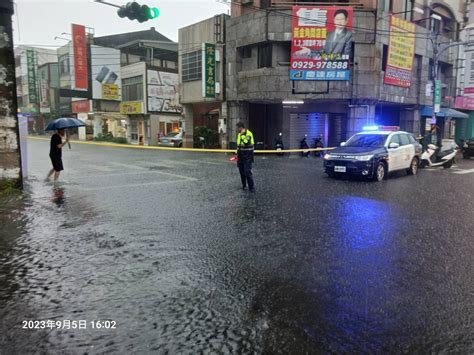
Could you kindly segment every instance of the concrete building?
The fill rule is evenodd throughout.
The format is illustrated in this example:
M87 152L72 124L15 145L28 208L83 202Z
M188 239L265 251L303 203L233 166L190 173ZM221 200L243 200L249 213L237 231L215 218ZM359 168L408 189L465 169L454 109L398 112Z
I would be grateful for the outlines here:
M205 145L211 147L221 146L226 147L228 143L227 126L227 105L225 101L225 45L225 26L229 16L221 14L189 26L179 29L179 63L180 73L179 77L180 91L180 99L184 109L185 125L185 132L184 143L186 147L200 146L198 135L206 135ZM204 85L206 70L202 59L206 57L202 47L205 43L210 44L215 52L214 68L215 81L213 85L214 93L205 95ZM204 132L200 128L205 127Z
M15 70L17 91L18 113L28 119L28 132L36 134L43 134L45 125L51 117L51 113L55 113L58 104L59 90L58 62L56 50L29 46L17 46L15 49ZM28 64L28 55L30 63Z
M232 3L232 15L226 24L227 102L231 138L235 137L235 123L239 120L246 121L258 140L263 141L266 148L271 148L278 133L283 132L285 147L297 148L302 137L306 134L311 138L322 135L326 146L336 146L367 124L395 125L418 135L425 134L427 117L431 117L433 98L427 86L433 79L433 53L432 40L447 43L458 41L457 30L462 22L465 3L458 1L394 1L356 0L348 3L337 1L320 1L316 6L351 6L353 10L353 46L349 80L333 81L290 80L289 72L292 31L292 5L311 6L311 3L294 1L275 1L256 0ZM410 20L416 25L416 42L410 87L393 86L384 83L389 43L389 21L391 13L400 18ZM450 115L461 114L447 109L454 104L456 74L454 67L458 50L454 47L442 53L439 59L438 77L442 82L442 117L438 123L449 126Z
M455 137L458 144L463 140L474 137L474 74L474 47L466 46L459 47L458 76L458 84L456 90L456 97L455 108L469 115L469 118L457 118L455 122ZM474 3L471 1L466 1L466 9L464 20L464 27L459 38L463 41L474 42Z
M158 135L163 135L180 128L182 120L182 109L179 103L178 74L178 45L152 28L148 30L100 37L93 38L95 44L104 47L109 47L120 50L121 102L116 108L116 112L121 116L120 120L125 122L127 140L134 144L157 145Z

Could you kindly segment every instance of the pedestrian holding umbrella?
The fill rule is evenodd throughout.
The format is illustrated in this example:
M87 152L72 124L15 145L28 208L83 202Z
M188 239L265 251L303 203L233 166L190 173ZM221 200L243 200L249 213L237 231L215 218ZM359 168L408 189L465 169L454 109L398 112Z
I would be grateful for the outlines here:
M84 126L86 125L83 122L77 119L73 118L59 118L50 122L47 126L45 130L48 131L56 130L58 133L53 134L51 138L50 147L50 157L53 167L50 171L46 179L47 181L54 172L54 181L57 181L60 173L63 169L62 156L62 149L67 142L70 149L69 136L67 130L68 128ZM62 143L62 138L66 132L66 140Z
M63 129L66 129L66 136L69 148L71 149L71 147L69 141L69 137L67 129L70 128L81 127L85 126L84 122L78 119L74 118L70 118L64 117L66 118L59 118L49 122L45 130L46 131L51 131Z

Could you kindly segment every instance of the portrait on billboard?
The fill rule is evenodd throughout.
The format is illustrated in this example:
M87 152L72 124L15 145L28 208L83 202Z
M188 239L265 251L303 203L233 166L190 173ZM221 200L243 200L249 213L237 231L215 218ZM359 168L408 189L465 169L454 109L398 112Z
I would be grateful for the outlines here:
M323 7L311 7L293 6L291 59L290 80L349 80L350 74L349 66L352 56L353 37L352 26L353 9L349 7L337 7L333 6Z

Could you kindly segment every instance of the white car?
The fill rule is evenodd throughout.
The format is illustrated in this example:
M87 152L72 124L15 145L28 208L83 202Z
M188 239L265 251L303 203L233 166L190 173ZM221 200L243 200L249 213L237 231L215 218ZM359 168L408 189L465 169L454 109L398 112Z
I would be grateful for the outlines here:
M336 148L324 156L324 166L326 174L330 177L344 175L363 176L378 181L384 180L389 172L400 170L406 170L408 174L416 175L420 162L420 157L422 150L422 146L417 142L412 134L397 130L397 127L372 127L365 131L354 135L346 142L341 143L341 147Z

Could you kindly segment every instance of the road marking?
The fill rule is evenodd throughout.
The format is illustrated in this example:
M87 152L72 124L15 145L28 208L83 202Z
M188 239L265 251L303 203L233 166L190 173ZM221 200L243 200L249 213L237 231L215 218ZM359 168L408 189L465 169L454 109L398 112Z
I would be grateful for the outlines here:
M180 180L174 180L157 182L141 183L133 184L115 185L103 186L99 187L85 188L81 188L81 190L86 191L104 190L109 189L120 188L141 187L146 186L161 185L177 183L182 182L186 182L197 181L197 179L182 179Z
M153 171L154 173L159 174L170 176L186 180L192 181L196 181L199 179L192 178L187 176L170 173L163 172L159 171ZM109 163L111 164L123 167L130 169L136 169L149 171L150 169L145 167L134 165L120 163L114 162Z
M132 175L155 174L160 172L156 171L140 171L142 170L134 172L126 173L121 173L121 172L106 174L91 174L83 175L75 174L75 176L71 179L74 180L81 181L81 183L85 179L91 178L112 177L117 177L131 175ZM112 171L114 170L110 170L108 171Z
M474 169L468 169L464 170L454 171L453 174L467 174L474 173Z

